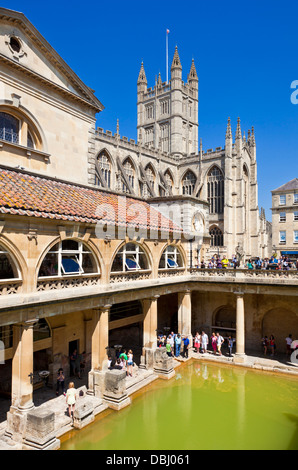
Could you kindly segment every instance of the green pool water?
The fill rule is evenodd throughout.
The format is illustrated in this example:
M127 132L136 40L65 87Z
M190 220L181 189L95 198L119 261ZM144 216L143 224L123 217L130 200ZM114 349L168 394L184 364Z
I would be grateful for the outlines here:
M168 381L158 380L143 389L141 393L132 398L132 405L118 412L110 410L92 424L82 430L73 432L64 437L61 447L62 450L178 450L209 450L213 449L236 450L298 450L298 379L280 376L243 369L192 362L177 369L175 377Z

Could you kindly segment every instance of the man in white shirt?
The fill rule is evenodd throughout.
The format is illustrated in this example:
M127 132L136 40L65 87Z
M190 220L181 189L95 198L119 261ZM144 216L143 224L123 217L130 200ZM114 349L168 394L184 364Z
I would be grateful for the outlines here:
M207 351L208 340L208 336L203 330L202 332L201 340L202 342L202 347L203 353L206 353Z

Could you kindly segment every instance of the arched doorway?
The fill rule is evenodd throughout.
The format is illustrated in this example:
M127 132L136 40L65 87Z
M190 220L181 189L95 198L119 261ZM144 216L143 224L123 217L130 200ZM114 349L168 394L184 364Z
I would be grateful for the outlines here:
M227 305L228 306L222 306L215 311L213 315L212 331L218 332L225 338L229 336L236 337L236 311L235 307Z
M275 339L276 349L277 353L286 353L286 343L285 338L290 334L292 334L293 340L298 339L298 315L285 307L280 308L275 308L270 310L264 315L262 323L262 337L267 336L273 335Z

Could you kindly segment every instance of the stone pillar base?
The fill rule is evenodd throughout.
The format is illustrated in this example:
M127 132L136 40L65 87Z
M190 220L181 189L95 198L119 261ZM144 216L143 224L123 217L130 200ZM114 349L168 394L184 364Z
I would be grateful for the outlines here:
M96 397L101 398L103 394L104 389L105 371L97 370L91 370L88 375L88 386L87 395L95 396Z
M157 374L159 378L165 379L167 380L175 376L174 364L173 359L168 356L165 348L157 348L154 352L154 366L153 371Z
M108 407L118 411L123 408L131 404L131 399L128 397L126 389L126 372L121 370L109 370L105 373L104 388L103 399L104 403L108 405Z
M74 428L79 429L81 429L94 421L95 417L94 412L94 408L92 402L87 400L83 403L82 403L77 407L76 408L74 412L74 419L73 424Z
M55 435L55 413L48 411L45 409L36 409L31 412L27 413L26 429L23 444L23 449L26 450L56 450L60 448L60 440L57 439Z
M247 362L247 355L245 354L238 354L236 353L233 358L233 362L236 364L243 364Z

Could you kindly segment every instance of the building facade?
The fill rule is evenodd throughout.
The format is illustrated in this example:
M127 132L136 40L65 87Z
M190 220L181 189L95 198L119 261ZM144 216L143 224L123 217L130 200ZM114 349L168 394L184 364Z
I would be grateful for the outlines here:
M287 256L294 260L298 260L298 178L294 178L294 179L272 191L272 243L274 252L279 256Z
M201 200L209 203L209 217L204 222L210 237L210 242L206 252L200 251L199 262L202 257L209 258L214 255L226 256L231 259L239 245L247 258L257 256L266 257L271 255L271 243L270 224L266 223L264 210L259 211L258 198L256 147L254 128L250 129L246 138L241 129L239 118L234 139L229 118L225 139L225 148L210 149L203 151L202 141L198 142L199 80L193 60L186 84L182 79L182 66L176 46L171 69L170 83L162 82L160 73L153 88L148 88L144 64L142 63L137 83L137 129L138 141L119 136L119 124L115 133L98 128L95 133L95 155L89 166L89 183L111 188L133 195L139 196L149 201L159 198L163 201L177 195L181 200L186 196L190 196L197 201L199 211Z

